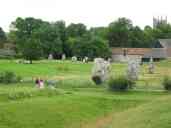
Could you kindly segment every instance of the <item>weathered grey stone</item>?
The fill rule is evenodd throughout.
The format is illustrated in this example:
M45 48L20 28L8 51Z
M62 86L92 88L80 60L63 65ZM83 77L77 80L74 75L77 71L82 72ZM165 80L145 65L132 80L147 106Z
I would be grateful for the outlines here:
M62 60L66 60L66 55L64 54L62 54Z
M104 82L104 81L108 79L110 71L110 63L106 61L103 61L105 60L101 58L98 58L94 59L94 65L92 71L92 78L96 83L97 85L97 82L95 80L96 77L100 82L98 82L99 84Z
M50 54L49 53L48 60L53 60L53 56L54 55Z
M138 61L134 60L130 60L132 61L129 61L128 65L127 74L128 79L132 80L135 81L133 80L138 80L139 70L140 66Z
M77 61L77 57L75 56L74 56L71 58L72 62L76 62Z
M83 60L83 63L88 63L88 57L85 56Z
M150 74L154 74L155 66L154 68L153 58L151 56L148 69Z

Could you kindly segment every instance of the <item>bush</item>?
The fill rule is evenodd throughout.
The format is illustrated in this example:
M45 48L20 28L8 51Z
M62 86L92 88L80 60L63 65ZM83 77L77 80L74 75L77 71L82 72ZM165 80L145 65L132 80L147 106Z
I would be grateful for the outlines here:
M0 73L0 83L6 83L7 84L12 83L16 83L20 81L21 79L21 77L20 76L16 76L15 73L9 71L5 71L7 72Z
M102 81L100 77L98 76L92 76L92 79L95 84L98 85L102 84Z
M3 98L6 98L10 100L18 100L22 99L35 97L42 96L46 96L50 97L58 95L65 94L66 92L60 89L53 89L55 90L49 89L42 89L44 90L31 91L23 90L15 92L17 91L13 91L9 93L6 93L2 94L4 93L0 94L3 95Z
M130 80L123 76L122 76L115 78L111 77L108 82L109 89L112 91L125 91L129 89L129 88L133 88L132 87L134 83L134 82Z
M162 85L163 85L165 90L171 90L171 78L170 78L167 76L165 76L163 80Z

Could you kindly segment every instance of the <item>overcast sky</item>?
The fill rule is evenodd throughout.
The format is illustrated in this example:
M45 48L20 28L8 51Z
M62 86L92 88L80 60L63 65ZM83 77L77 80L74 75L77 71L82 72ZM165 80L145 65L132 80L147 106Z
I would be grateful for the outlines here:
M18 17L31 17L40 18L44 20L51 21L63 20L66 21L67 25L72 22L76 23L81 22L85 24L89 27L98 26L107 26L111 22L115 20L119 17L125 17L129 18L133 21L134 25L138 25L142 27L146 25L152 25L152 20L153 16L168 16L168 20L171 21L171 0L0 0L0 26L6 31L8 31L10 23Z

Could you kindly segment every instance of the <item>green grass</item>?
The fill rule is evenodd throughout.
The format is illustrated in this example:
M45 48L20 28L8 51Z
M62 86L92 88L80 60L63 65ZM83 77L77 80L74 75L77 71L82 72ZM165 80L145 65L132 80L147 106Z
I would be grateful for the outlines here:
M19 99L4 101L0 103L0 128L23 128L21 127L30 128L47 128L51 127L64 128L79 128L85 124L96 121L96 118L105 116L111 112L116 113L124 111L137 106L146 102L150 102L149 98L150 100L167 94L159 92L157 93L149 93L147 96L145 92L138 92L118 93L114 94L112 93L108 93L102 89L98 89L91 92L89 90L85 90L81 89L82 90L72 91L72 93L68 93L55 95L48 97L45 92L44 95L39 96L31 98Z
M104 128L113 128L117 127L126 128L163 128L170 128L171 124L171 110L170 112L171 103L167 101L171 100L171 96L165 96L163 97L146 104L140 106L133 109L130 109L128 110L115 115L113 115L113 119L111 123L106 125L106 127Z
M68 61L63 62L59 61L49 61L51 62L43 61L38 61L33 64L19 64L14 60L9 61L5 60L0 60L0 71L12 71L16 73L18 75L20 75L24 77L34 77L41 76L46 78L47 77L52 77L57 75L63 77L73 78L74 77L81 74L84 75L88 75L91 71L91 66L92 64L73 63L72 63Z
M9 85L0 84L0 128L77 128L86 128L86 124L90 128L100 128L96 123L103 118L108 118L109 114L113 116L112 120L103 125L107 128L169 128L171 120L170 113L171 115L170 106L171 94L164 91L161 82L164 75L171 75L171 69L170 67L171 61L164 61L155 63L156 69L154 74L148 74L148 65L144 64L141 68L141 72L138 82L137 80L135 90L124 92L109 92L105 84L102 86L96 86L91 80L91 70L93 63L84 64L80 62L75 63L68 61L60 62L62 61L37 61L32 64L17 64L15 60L0 60L0 71L12 71L24 78L24 82L15 84L7 84ZM36 88L33 81L35 77L41 77L44 79L54 79L58 81L57 86L56 84L57 89L53 90L48 89L40 90ZM112 75L117 76L125 74L127 66L123 63L114 63L112 66Z

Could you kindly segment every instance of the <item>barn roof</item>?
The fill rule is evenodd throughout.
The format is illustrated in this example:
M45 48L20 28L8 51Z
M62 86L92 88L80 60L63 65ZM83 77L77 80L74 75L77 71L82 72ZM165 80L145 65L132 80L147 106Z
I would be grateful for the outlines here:
M161 44L163 48L171 48L171 39L160 39L158 40L160 44Z
M151 58L149 57L158 58L167 58L167 52L165 48L152 48L152 50L151 51L144 54L143 58Z

